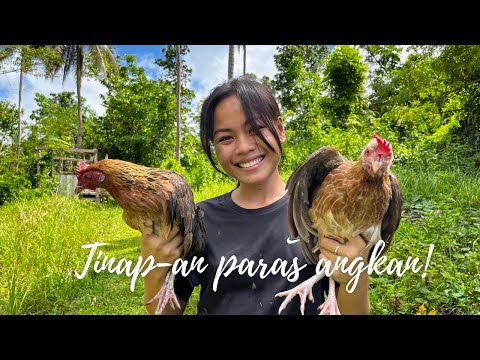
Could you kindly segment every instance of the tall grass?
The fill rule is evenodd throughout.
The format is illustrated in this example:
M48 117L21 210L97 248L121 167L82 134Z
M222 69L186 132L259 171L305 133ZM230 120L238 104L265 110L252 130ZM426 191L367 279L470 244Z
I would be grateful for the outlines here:
M106 206L87 201L55 196L16 202L0 208L0 237L1 241L0 256L1 271L0 276L0 289L5 289L0 295L0 313L17 314L68 313L72 311L71 306L92 274L87 279L80 280L74 277L74 269L81 273L89 252L80 246L97 242L109 242L134 236L138 238L139 233L127 227L121 219L121 208Z
M139 276L134 291L130 291L130 277L104 271L97 273L91 269L83 280L74 277L74 269L81 273L89 252L80 246L98 241L110 243L101 249L105 256L128 259L136 263L139 255L139 232L128 227L121 218L122 210L116 206L94 203L90 201L55 196L16 202L0 207L0 314L146 314L143 304L143 281ZM480 176L467 176L458 170L431 171L400 168L393 168L401 182L405 201L402 221L386 257L405 261L410 256L425 261L430 243L435 246L425 278L410 271L401 276L384 274L371 276L370 295L373 314L415 314L420 307L441 314L480 314L480 280L478 276L480 269ZM219 195L235 188L235 183L226 181L209 185L195 192L195 200L199 201ZM192 295L186 314L195 314L199 293L198 287Z

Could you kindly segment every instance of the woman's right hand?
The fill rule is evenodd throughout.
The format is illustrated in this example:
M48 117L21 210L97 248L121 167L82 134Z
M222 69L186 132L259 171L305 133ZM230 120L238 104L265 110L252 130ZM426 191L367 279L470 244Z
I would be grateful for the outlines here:
M142 255L145 260L148 256L152 255L156 263L160 262L173 264L176 260L182 256L183 248L183 240L178 225L174 224L166 237L159 236L153 232L153 223L149 220L145 220L141 238Z

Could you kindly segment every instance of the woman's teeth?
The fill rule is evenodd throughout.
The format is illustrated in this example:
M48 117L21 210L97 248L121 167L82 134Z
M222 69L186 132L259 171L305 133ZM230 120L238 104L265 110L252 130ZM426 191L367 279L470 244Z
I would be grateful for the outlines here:
M246 168L251 167L257 164L263 160L263 157L259 157L249 162L245 163L239 163L238 165L242 168Z

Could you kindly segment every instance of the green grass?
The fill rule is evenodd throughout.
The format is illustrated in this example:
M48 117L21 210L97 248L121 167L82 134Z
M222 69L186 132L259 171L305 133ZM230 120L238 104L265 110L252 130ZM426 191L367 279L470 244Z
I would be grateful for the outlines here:
M88 255L88 250L82 249L82 245L91 244L97 241L109 243L101 248L107 256L123 257L134 260L139 256L139 233L126 225L121 218L121 209L113 206L97 204L90 201L61 197L47 197L26 201L20 201L0 207L0 237L1 241L0 256L0 313L8 314L145 314L142 303L143 295L143 282L139 278L133 293L129 289L129 278L106 272L96 273L91 270L83 280L74 276L74 270L81 272Z
M480 268L480 177L470 177L455 169L433 173L428 171L397 169L395 171L401 181L405 200L402 220L390 250L387 255L388 259L394 258L405 261L409 256L418 257L424 264L427 257L429 245L434 244L434 248L427 272L427 276L422 279L423 270L416 274L410 271L401 277L394 275L372 275L371 292L372 312L378 314L413 314L423 305L427 312L432 311L441 314L480 314L480 280L478 275Z
M82 272L89 251L80 246L97 242L110 243L100 248L105 256L129 260L135 264L140 254L139 242L140 234L126 225L121 218L122 209L111 204L97 204L90 201L61 197L47 197L33 200L13 202L0 207L0 314L146 314L143 304L143 279L138 277L134 291L130 290L130 277L105 271L97 273L90 268L85 278L78 280L73 271ZM387 257L405 261L409 256L418 258L424 264L430 243L435 245L425 280L421 276L423 270L416 274L409 270L403 277L385 274L371 276L370 296L373 314L415 314L423 304L427 312L433 310L440 314L480 314L480 250L480 178L468 176L456 170L433 172L400 168L394 170L401 181L405 202L402 220ZM234 189L235 183L215 183L196 192L196 202ZM185 314L194 314L199 292L196 288Z

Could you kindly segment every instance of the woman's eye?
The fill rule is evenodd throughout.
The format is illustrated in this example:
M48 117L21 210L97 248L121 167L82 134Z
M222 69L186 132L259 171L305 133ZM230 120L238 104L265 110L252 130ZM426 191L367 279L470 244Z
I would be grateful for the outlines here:
M218 141L219 142L221 142L229 140L233 137L230 136L225 136L221 137Z

